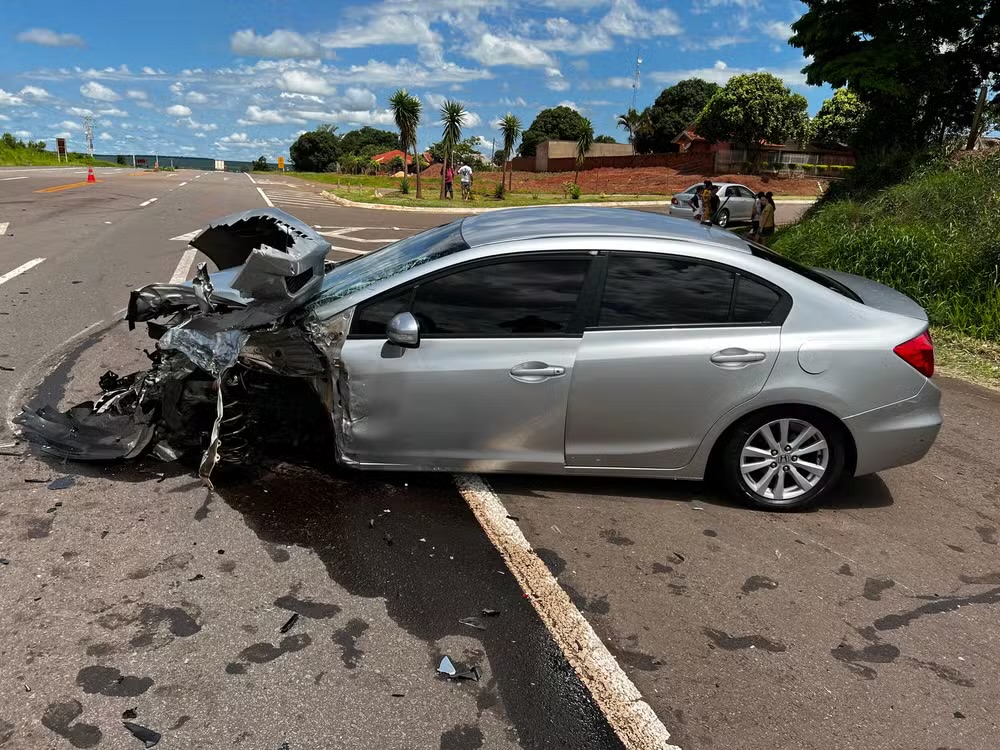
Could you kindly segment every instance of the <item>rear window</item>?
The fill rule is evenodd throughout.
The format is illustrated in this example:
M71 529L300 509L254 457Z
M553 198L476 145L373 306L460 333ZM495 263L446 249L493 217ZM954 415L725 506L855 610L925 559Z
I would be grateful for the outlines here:
M765 260L810 280L857 302L863 302L853 291L839 282L813 269L798 263L763 246L749 241L747 244L752 255Z

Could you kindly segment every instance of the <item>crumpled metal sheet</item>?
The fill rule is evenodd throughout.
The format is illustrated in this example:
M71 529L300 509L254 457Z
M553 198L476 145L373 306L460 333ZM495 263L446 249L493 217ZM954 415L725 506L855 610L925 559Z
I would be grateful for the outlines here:
M160 349L180 351L198 367L217 378L236 363L243 346L249 337L248 332L237 329L217 331L208 326L209 330L202 330L207 327L199 324L204 321L197 319L193 319L187 323L169 330L160 338L158 345Z

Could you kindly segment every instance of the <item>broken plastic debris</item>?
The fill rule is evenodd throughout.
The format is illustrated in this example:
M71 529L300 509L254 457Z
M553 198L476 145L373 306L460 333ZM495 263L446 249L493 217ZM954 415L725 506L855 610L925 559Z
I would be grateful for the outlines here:
M54 480L48 485L48 489L53 490L57 490L69 488L75 484L75 477L70 475L60 477Z
M484 616L491 617L495 617L500 615L500 611L493 609L482 609L482 615Z
M152 748L160 741L161 735L155 731L137 724L127 721L123 721L123 726L137 739L144 743L145 748Z
M508 514L507 516L506 514L506 519L511 520L516 522L520 520L518 516L516 516Z
M6 558L0 558L0 565L5 565L3 566L9 565L10 561Z
M396 698L400 698L405 697L405 693L391 693L392 697Z
M455 679L465 679L469 680L480 681L481 675L479 668L474 665L471 669L457 673L452 677Z
M0 365L0 370L12 372L16 370L14 367L4 365Z
M473 617L467 617L459 620L460 624L466 625L475 629L485 631L487 628L477 618Z
M125 710L122 714L122 719L133 719L137 717L137 710L134 708L130 708Z
M283 634L289 632L293 628L300 616L299 614L295 613L281 626L280 631Z
M457 671L453 663L448 656L444 656L441 661L438 668L437 672L450 676L454 676Z
M478 681L480 680L481 674L478 667L474 666L469 669L459 669L448 656L444 656L437 670L439 674L444 674L452 679L464 679Z
M199 573L188 579L189 582L193 582L205 579L203 575Z
M39 483L37 484L49 483L52 479L30 478L25 478L23 482L30 483Z

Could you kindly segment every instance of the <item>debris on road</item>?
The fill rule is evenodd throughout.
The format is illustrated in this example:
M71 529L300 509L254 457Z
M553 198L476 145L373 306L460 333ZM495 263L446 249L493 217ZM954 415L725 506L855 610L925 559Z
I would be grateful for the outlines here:
M123 721L123 726L137 739L144 743L145 748L151 748L158 744L162 736L157 732L148 728L129 721Z
M9 559L5 558L0 558L0 565L4 565L5 566L9 565L10 561Z
M483 616L491 617L495 617L500 615L502 613L498 610L492 609L484 609L481 611Z
M441 661L437 670L438 673L446 675L450 679L463 679L476 681L480 681L481 675L478 667L474 666L468 669L455 665L448 656L444 656Z
M125 710L122 714L122 719L124 720L137 718L137 708L131 708Z
M467 617L459 620L459 623L473 628L479 630L485 631L487 629L478 618L474 617Z
M515 522L517 522L520 520L518 516L508 514L507 516L506 514L506 519L511 520Z
M4 365L0 365L0 370L12 372L15 371L15 368L10 366Z
M53 490L57 490L66 489L73 486L75 483L75 476L67 475L58 478L54 480L48 485L48 489Z
M188 579L189 582L193 582L203 580L205 576L199 573Z
M45 484L49 483L53 480L50 478L25 478L23 481L26 483L30 483Z
M283 634L289 632L293 628L300 616L298 613L296 613L291 615L287 621L283 624L279 630L279 632Z

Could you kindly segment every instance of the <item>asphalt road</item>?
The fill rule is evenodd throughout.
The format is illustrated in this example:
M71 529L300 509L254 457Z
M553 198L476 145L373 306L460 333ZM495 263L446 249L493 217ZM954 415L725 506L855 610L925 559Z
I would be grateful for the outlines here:
M447 477L356 475L321 466L271 465L258 474L229 477L211 497L185 468L149 460L114 466L63 465L28 455L0 455L0 574L5 605L0 615L1 747L138 747L121 725L122 712L135 707L138 722L164 733L159 747L335 748L618 747L618 742ZM1000 399L995 392L943 379L945 427L931 454L917 465L849 482L828 506L805 514L770 514L729 505L706 486L684 483L490 476L488 480L536 550L684 750L708 748L996 750L998 743L1000 556ZM325 232L344 258L453 217L332 207L292 178L180 172L132 177L109 170L100 184L50 193L32 191L81 179L43 172L0 184L0 223L11 222L0 242L0 276L39 257L46 260L0 285L0 366L0 405L45 400L70 404L91 396L103 370L139 368L148 339L116 322L131 287L177 273L187 245L179 237L230 211L275 203ZM481 682L447 682L434 673L442 654L483 669ZM485 608L502 611L480 630L458 623ZM75 484L59 491L34 482L68 475ZM301 616L285 635L278 631L294 612Z

